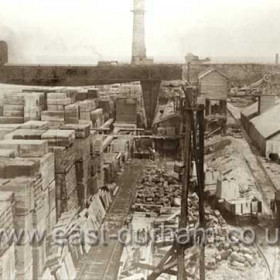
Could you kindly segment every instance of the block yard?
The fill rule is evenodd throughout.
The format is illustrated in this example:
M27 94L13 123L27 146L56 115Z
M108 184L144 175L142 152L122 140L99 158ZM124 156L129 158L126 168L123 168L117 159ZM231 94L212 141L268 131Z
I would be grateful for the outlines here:
M248 280L255 279L280 280L280 244L279 240L280 212L280 79L277 54L275 64L212 63L210 58L201 59L189 52L181 64L156 63L146 52L145 31L145 0L134 0L132 9L133 23L132 52L130 64L116 61L99 61L96 66L20 65L9 63L8 44L0 40L0 276L0 280L187 280Z

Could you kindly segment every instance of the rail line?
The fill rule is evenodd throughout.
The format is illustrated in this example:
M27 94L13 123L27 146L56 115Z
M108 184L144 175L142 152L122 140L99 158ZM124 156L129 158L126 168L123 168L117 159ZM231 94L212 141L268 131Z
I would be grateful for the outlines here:
M269 188L270 193L273 192L273 195L277 190L277 188L267 172L262 163L260 159L261 155L260 153L250 138L243 126L240 120L236 118L229 108L228 111L229 113L235 121L238 127L241 131L241 134L248 144L258 164L258 166L261 170L265 176L265 181L266 179L267 184L264 186ZM266 196L266 195L263 190L261 184L259 183L259 179L256 175L247 159L246 162L252 174L255 179L255 182L259 190L266 200L269 198L264 196ZM270 207L270 204L266 206Z
M107 233L108 239L105 244L100 244L96 247L91 248L90 252L83 258L76 280L110 280L117 279L117 275L119 266L119 260L121 256L123 248L122 244L117 239L118 231L124 226L128 218L135 195L135 191L146 161L133 160L128 167L127 165L125 171L121 176L118 182L120 189L111 206L104 221L104 225Z
M243 126L239 119L236 118L229 108L228 110L229 113L235 121L239 129L241 130L241 134L248 144L258 163L259 167L261 168L264 173L266 177L266 180L270 183L269 185L274 188L273 189L275 192L277 189L270 177L267 173L261 162L259 158L260 154L253 143ZM269 263L265 255L259 245L255 242L253 244L258 251L260 255L264 261L270 277L270 279L273 279L273 276L272 271L269 265ZM262 190L261 186L258 183L258 178L255 176L254 171L251 167L249 162L246 159L246 162L255 180L255 182L259 191L260 191L263 196L265 195Z

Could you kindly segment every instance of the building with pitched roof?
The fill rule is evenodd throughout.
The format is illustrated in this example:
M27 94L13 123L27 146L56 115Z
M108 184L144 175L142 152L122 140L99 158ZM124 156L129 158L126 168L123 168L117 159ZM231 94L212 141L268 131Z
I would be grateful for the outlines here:
M217 70L213 68L211 68L204 72L199 75L199 87L201 96L206 97L204 98L223 99L227 99L228 93L229 95L230 87L229 78L224 74Z
M266 157L269 158L271 153L276 153L280 155L280 104L276 104L276 105L269 109L263 113L251 119L249 124L248 133L250 137L255 144Z

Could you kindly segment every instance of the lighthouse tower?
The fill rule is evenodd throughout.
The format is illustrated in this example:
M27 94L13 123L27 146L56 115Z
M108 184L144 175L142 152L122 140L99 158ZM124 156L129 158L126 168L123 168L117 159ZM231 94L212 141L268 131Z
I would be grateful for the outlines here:
M147 57L146 56L145 35L145 0L134 0L133 10L132 11L134 15L133 30L133 35L132 56L132 64L140 64L146 61Z

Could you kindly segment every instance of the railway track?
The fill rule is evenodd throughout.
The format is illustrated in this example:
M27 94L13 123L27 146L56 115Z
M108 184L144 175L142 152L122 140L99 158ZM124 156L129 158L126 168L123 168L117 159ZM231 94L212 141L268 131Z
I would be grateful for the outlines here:
M89 253L81 260L79 270L76 279L79 280L110 280L117 279L117 275L119 267L119 262L123 248L122 244L118 240L118 233L120 229L122 229L126 222L130 213L130 209L135 196L135 191L140 177L141 177L146 161L144 160L133 160L130 164L126 166L124 172L120 177L117 183L120 188L118 193L113 202L108 212L104 221L104 227L107 238L105 243L99 244L95 247L92 247Z
M259 167L260 167L265 175L265 179L269 184L270 188L274 193L277 189L270 177L267 173L261 162L259 158L261 156L259 152L253 143L246 131L243 127L240 120L234 116L234 114L228 109L229 114L231 115L238 127L241 131L241 136L245 139L254 155ZM259 245L255 242L254 241L254 245L257 250L262 258L263 259L271 280L274 279L273 276L272 270L269 264L269 262L263 251ZM267 198L265 198L265 194L262 189L262 187L259 183L259 179L257 175L256 177L255 171L252 168L249 161L245 159L249 169L250 169L251 173L253 176L258 189L267 202Z
M245 157L245 160L255 180L255 183L260 193L262 194L263 200L266 204L267 211L271 214L270 207L270 203L273 198L274 200L275 193L277 190L277 188L270 177L263 165L260 159L261 155L260 153L252 141L238 118L236 118L232 112L228 109L229 114L231 115L238 127L241 131L241 136L245 139L249 146L252 153L252 155L248 158ZM255 166L251 165L254 161L256 162ZM259 175L262 174L263 176Z

